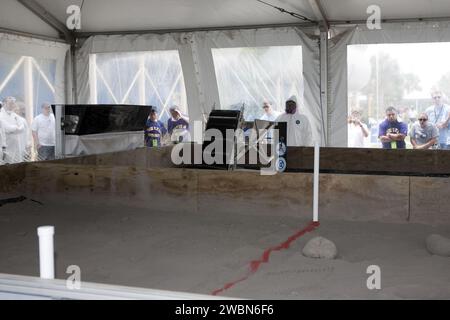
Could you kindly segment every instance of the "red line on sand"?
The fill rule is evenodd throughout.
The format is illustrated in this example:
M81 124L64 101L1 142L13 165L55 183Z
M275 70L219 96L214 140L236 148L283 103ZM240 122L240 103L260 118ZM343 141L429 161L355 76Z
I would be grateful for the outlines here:
M217 295L222 292L232 287L238 283L246 280L253 274L257 272L262 263L268 263L271 253L275 251L280 251L284 249L288 249L292 243L302 236L309 232L313 231L320 225L319 222L310 222L308 226L289 237L286 241L274 247L272 247L264 251L262 255L258 260L254 260L249 263L249 270L247 274L241 278L232 282L227 283L221 288L213 291L211 295Z

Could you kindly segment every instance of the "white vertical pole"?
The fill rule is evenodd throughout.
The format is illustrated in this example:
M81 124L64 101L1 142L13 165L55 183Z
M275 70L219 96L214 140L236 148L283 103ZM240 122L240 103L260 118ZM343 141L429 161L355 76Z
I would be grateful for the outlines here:
M140 54L139 65L139 77L138 81L139 95L139 104L142 105L146 105L146 83L145 70L146 72L145 63L146 59L144 54Z
M55 155L57 159L62 159L64 158L66 154L65 143L65 130L63 126L61 125L64 123L65 115L65 106L63 105L55 105L55 134L56 140L55 151Z
M97 71L96 54L91 54L89 57L89 78L90 98L90 103L93 104L97 104L98 99L97 94Z
M316 141L314 147L314 166L313 197L313 222L318 222L319 220L318 214L319 198L319 168L320 150L320 146L319 142Z
M329 132L328 127L328 30L326 31L321 31L320 36L320 100L321 106L322 128L322 141L326 147L329 142L328 136Z
M26 108L26 120L30 125L34 117L34 99L33 76L33 68L32 59L34 59L30 57L26 57L25 60L24 70L25 72L25 82L24 80L25 88L24 101Z
M25 119L30 126L34 117L34 99L33 76L33 68L32 59L34 58L29 57L25 57L24 64L24 92L25 114ZM31 160L36 160L37 156L34 152L34 147L30 152ZM34 144L34 140L27 134L27 140L31 139L32 144ZM21 158L21 161L25 161L26 158ZM22 146L22 147L25 152L25 146ZM25 143L28 144L28 141Z
M41 226L43 227L38 227L37 231L39 238L39 250L40 272L40 278L45 279L55 279L54 266L54 246L53 242L54 228L53 226Z

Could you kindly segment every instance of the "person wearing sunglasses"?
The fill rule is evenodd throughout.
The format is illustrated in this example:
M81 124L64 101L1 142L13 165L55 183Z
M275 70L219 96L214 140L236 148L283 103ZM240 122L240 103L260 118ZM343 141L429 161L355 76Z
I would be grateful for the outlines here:
M413 125L410 134L410 139L413 149L432 149L437 143L439 136L439 132L436 126L428 121L428 115L425 113L421 113L418 118L418 122Z
M280 114L272 108L272 103L266 100L265 100L262 107L264 112L263 116L260 119L262 120L274 122Z
M438 144L440 149L448 150L449 146L447 145L447 141L449 130L450 110L449 106L445 105L443 102L443 96L441 90L433 90L431 94L433 101L433 105L427 108L425 112L428 116L428 122L436 126L439 131L439 135Z

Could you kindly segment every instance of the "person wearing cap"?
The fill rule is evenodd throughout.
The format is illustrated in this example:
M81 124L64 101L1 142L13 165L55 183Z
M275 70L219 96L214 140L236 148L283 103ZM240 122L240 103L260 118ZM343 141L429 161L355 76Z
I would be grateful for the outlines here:
M286 102L285 109L285 113L281 114L276 120L276 122L286 122L287 130L287 146L312 146L313 144L312 134L311 127L309 120L306 116L298 112L297 104L297 100L296 96L291 96Z
M171 141L175 143L189 141L189 120L187 117L183 116L181 112L177 106L174 106L169 109L171 116L168 120L167 126L168 132L171 137Z
M167 132L166 128L162 122L158 120L157 108L152 108L146 123L145 132L144 134L145 144L148 147L161 147L161 141L163 137Z
M269 122L274 122L280 114L274 110L273 111L272 105L270 102L265 100L263 103L263 106L264 114L260 119L260 120L271 121Z

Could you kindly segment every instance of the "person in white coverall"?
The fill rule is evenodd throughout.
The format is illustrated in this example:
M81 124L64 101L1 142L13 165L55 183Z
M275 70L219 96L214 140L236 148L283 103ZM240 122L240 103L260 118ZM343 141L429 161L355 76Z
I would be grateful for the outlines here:
M4 164L4 162L6 154L5 155L6 147L6 138L4 129L1 120L0 122L0 165ZM0 101L0 112L2 108L2 103Z
M1 125L5 134L6 146L5 155L6 153L5 162L8 163L15 163L22 162L26 149L26 145L23 140L23 135L26 128L25 127L21 117L17 115L14 111L16 107L16 101L14 97L9 97L4 100L2 109L0 111L0 119Z
M308 119L305 115L299 113L297 106L297 101L296 96L291 96L286 102L285 113L281 114L276 120L276 122L287 122L287 146L312 146L313 144L312 134L311 127L310 123Z

